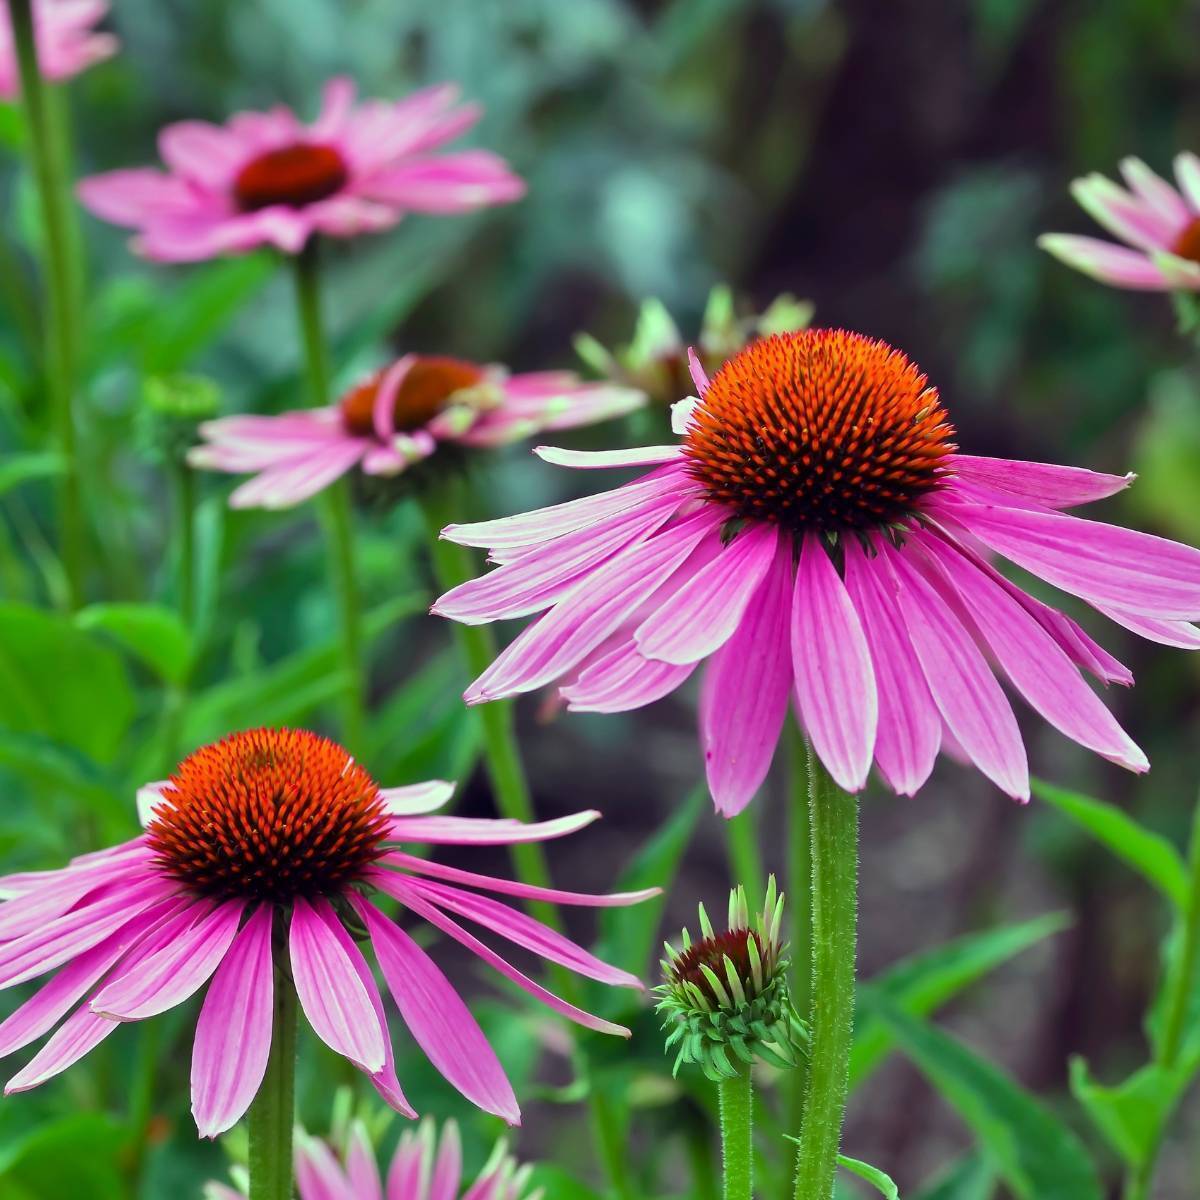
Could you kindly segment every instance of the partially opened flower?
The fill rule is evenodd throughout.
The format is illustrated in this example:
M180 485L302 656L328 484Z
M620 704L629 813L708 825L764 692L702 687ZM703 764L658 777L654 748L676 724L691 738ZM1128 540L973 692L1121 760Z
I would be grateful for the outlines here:
M542 431L566 429L618 416L644 404L645 394L629 388L579 381L573 373L556 371L509 375L501 366L477 364L454 358L408 354L346 393L336 405L269 416L234 416L206 423L199 429L205 441L188 455L193 466L256 475L233 492L229 501L236 507L284 508L300 503L355 467L372 476L394 476L447 448L483 449L512 442Z
M1141 290L1200 290L1200 158L1186 151L1175 158L1176 186L1162 178L1138 158L1125 158L1120 165L1127 189L1097 172L1073 182L1071 190L1076 200L1097 222L1126 245L1090 237L1050 233L1039 238L1038 244L1063 262L1103 282L1122 288Z
M83 203L102 219L138 230L134 248L149 258L165 261L195 261L272 245L289 254L297 253L314 233L345 237L391 228L408 212L455 213L519 199L525 187L500 157L481 149L434 153L475 123L481 112L476 105L457 105L458 89L449 83L420 91L398 102L368 101L356 104L354 83L339 77L326 84L321 112L312 124L304 124L286 107L236 114L223 127L192 119L167 126L159 135L159 151L168 171L141 168L112 171L81 181L78 192Z
M628 1031L575 1008L540 986L459 923L464 920L577 973L610 984L640 986L632 976L608 966L558 933L484 892L588 907L631 903L651 893L599 896L540 889L451 867L410 853L404 845L505 845L561 837L591 823L594 812L536 824L431 815L453 788L440 782L384 790L337 744L305 731L261 729L233 735L186 758L168 782L148 786L139 797L146 831L132 841L74 860L66 869L9 876L0 885L10 898L0 908L0 987L11 987L59 970L0 1026L0 1054L8 1055L54 1029L46 1044L7 1084L6 1093L32 1089L70 1066L124 1023L160 1015L208 985L196 1026L191 1079L193 1112L201 1135L214 1136L231 1127L249 1107L263 1079L272 1040L273 998L278 987L292 987L316 1036L363 1071L391 1107L415 1117L396 1076L382 999L367 961L347 925L365 933L405 1025L437 1070L472 1103L517 1124L519 1108L502 1067L464 1003L428 954L379 905L380 898L396 900L407 913L464 945L517 986L585 1027L622 1035Z
M882 342L841 330L815 330L758 340L697 386L702 396L676 408L677 444L594 453L539 449L544 460L568 467L649 467L649 473L615 490L518 516L444 530L449 540L489 548L498 568L441 596L433 611L465 623L541 614L467 690L472 704L558 684L571 709L610 712L637 708L670 693L708 659L700 706L701 737L710 787L719 809L729 815L743 808L764 780L791 704L818 757L843 789L862 789L873 763L893 790L910 795L925 783L940 749L964 756L1012 797L1028 798L1028 772L1023 737L995 670L1043 717L1074 741L1136 772L1149 764L1082 676L1129 684L1132 676L1072 620L1003 576L990 562L998 554L1149 639L1192 649L1200 645L1200 552L1170 541L1067 515L1062 510L1119 492L1130 479L1070 467L959 454L937 390L906 356Z
M538 1200L543 1191L528 1189L530 1168L519 1166L501 1139L479 1175L464 1186L461 1139L455 1121L446 1121L439 1138L434 1122L426 1118L416 1131L405 1130L389 1166L385 1186L367 1130L359 1120L351 1123L341 1155L326 1142L298 1131L294 1156L298 1200ZM211 1183L206 1192L206 1200L244 1200L246 1192Z
M118 48L116 36L95 29L108 13L108 0L33 0L32 8L39 69L44 78L54 81L67 79L79 74L95 63L112 56ZM0 0L0 98L13 100L20 92L20 78L8 6L5 0Z

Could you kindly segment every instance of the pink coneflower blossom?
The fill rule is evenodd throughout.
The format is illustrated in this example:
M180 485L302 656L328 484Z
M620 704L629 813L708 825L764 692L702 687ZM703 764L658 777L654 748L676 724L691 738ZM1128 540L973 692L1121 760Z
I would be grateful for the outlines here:
M762 338L728 361L709 382L698 372L699 398L675 406L677 444L592 453L540 448L541 458L566 467L651 467L647 474L615 490L506 519L446 528L444 538L489 549L499 569L449 591L433 611L463 622L478 623L542 613L467 690L472 704L559 684L570 709L611 712L636 708L672 692L708 658L700 705L701 737L712 796L726 815L740 811L763 783L791 701L802 729L838 785L857 792L874 764L894 791L911 795L926 781L940 748L965 756L1007 793L1024 800L1029 792L1026 748L995 670L1042 716L1074 741L1137 772L1149 764L1080 675L1129 684L1132 676L1068 617L1024 592L990 565L997 553L1150 640L1200 647L1200 552L1162 539L1067 515L1060 511L1119 492L1130 479L1064 466L960 455L937 391L907 357L880 341L839 330L813 330Z
M1097 222L1123 242L1124 246L1091 237L1060 234L1042 235L1037 243L1063 262L1099 280L1122 288L1141 290L1200 290L1200 158L1186 151L1175 158L1176 187L1159 176L1138 158L1125 158L1120 165L1128 190L1096 172L1073 183L1071 190L1076 200Z
M395 476L449 445L478 450L509 443L541 431L566 429L622 415L646 403L643 392L610 384L581 382L573 373L556 371L509 375L503 367L480 365L459 359L408 354L346 393L335 406L268 416L233 416L200 425L205 444L192 449L188 457L193 466L235 473L256 472L256 476L235 490L229 500L234 507L285 508L303 501L355 467L372 476Z
M0 905L0 988L59 971L0 1025L0 1054L10 1054L59 1026L30 1062L7 1082L6 1093L28 1090L61 1073L125 1022L150 1018L178 1005L209 984L196 1026L191 1083L193 1113L201 1135L215 1137L246 1112L263 1078L272 1038L273 993L282 970L291 976L301 1007L317 1037L361 1069L392 1108L415 1117L396 1076L383 1005L372 971L345 923L348 917L366 931L387 985L413 1038L439 1072L472 1103L516 1124L520 1111L502 1067L464 1003L428 954L378 905L381 896L464 945L519 987L586 1028L626 1035L628 1031L575 1008L530 979L459 922L466 921L582 975L612 984L639 986L639 982L486 892L584 906L627 905L651 893L599 896L544 890L451 867L407 852L405 845L503 845L556 838L583 828L599 815L593 812L535 824L429 815L447 799L453 785L435 782L384 790L337 744L305 731L261 729L232 735L187 757L168 781L148 786L138 797L146 830L130 842L76 859L63 870L14 875L0 881L7 902Z
M79 185L80 200L100 218L138 230L133 246L146 257L163 261L194 261L243 252L268 244L295 255L315 233L344 238L391 228L407 212L456 213L519 199L525 187L499 156L482 150L433 153L475 123L481 113L477 105L457 105L458 88L446 83L415 93L399 102L368 101L356 105L354 83L338 77L326 85L321 113L307 126L285 107L236 114L222 127L193 119L169 125L159 135L159 151L168 171L146 168L119 170L84 179Z
M92 65L113 55L118 47L118 40L111 34L97 31L95 27L108 14L108 0L33 0L34 31L40 73L46 79L58 81L74 77ZM11 100L20 94L20 78L7 2L0 0L0 98Z
M389 1168L385 1188L367 1132L360 1120L350 1125L341 1159L329 1145L298 1130L294 1155L298 1200L539 1200L542 1190L529 1191L528 1182L531 1168L518 1166L501 1140L478 1176L463 1190L462 1148L457 1123L447 1120L439 1140L434 1124L426 1118L415 1132L408 1129L402 1134ZM246 1192L210 1183L204 1200L245 1200Z

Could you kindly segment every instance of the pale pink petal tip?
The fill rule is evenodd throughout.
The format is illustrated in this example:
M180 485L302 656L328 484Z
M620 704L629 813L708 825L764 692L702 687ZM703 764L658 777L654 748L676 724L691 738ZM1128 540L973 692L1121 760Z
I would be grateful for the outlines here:
M709 388L709 378L694 347L689 347L687 355L690 373L701 399Z

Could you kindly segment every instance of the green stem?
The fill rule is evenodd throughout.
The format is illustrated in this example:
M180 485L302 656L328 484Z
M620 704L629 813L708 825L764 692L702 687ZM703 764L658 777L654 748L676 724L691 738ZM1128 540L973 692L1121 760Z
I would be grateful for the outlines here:
M352 519L348 486L343 479L323 490L320 499L322 520L325 530L339 624L343 672L345 676L343 730L346 747L357 753L363 753L365 680L360 615L360 600L354 562ZM314 236L294 259L297 306L312 403L316 408L330 404L330 372L321 316L318 245Z
M753 905L759 902L764 894L766 882L759 841L758 810L757 805L751 804L742 812L725 823L728 855L735 882L743 886Z
M809 807L812 879L812 948L811 1041L808 1081L796 1159L795 1200L831 1200L846 1103L855 996L856 955L858 802L836 786L810 748L809 755Z
M48 93L39 71L32 12L32 0L11 0L9 11L28 126L31 156L40 207L45 272L45 349L47 389L58 446L65 466L58 478L58 503L62 559L69 605L73 610L82 604L84 531L78 467L77 439L72 408L75 376L72 299L79 272L71 261L73 241L70 224L69 188L62 144L53 127Z
M750 1068L744 1065L733 1078L723 1079L718 1086L722 1148L723 1180L722 1200L752 1200L753 1190L753 1088Z
M1182 942L1178 961L1173 964L1168 980L1162 1031L1154 1057L1154 1064L1166 1073L1178 1066L1189 1029L1190 1001L1193 982L1200 959L1200 802L1193 819L1189 850L1189 888L1181 932ZM1131 1169L1124 1191L1125 1200L1148 1200L1169 1113L1163 1113L1163 1125L1155 1132L1143 1161Z
M812 873L809 808L810 786L808 748L798 726L790 722L785 734L788 757L788 782L790 801L787 817L788 857L787 903L790 910L790 956L792 964L791 992L796 1010L807 1017L810 1007L811 971L811 919ZM799 1129L802 1122L807 1081L807 1064L802 1062L787 1081L786 1128Z
M529 823L535 815L514 726L515 711L511 701L493 701L476 708L482 728L484 757L497 808L502 816ZM429 533L431 558L439 589L444 592L475 577L474 564L468 549L440 538L440 532L453 516L462 517L462 489L448 483L440 495L426 494L422 507ZM590 1087L588 1098L596 1144L614 1193L623 1200L633 1197L627 1150L619 1118L605 1095ZM467 672L473 678L484 672L499 652L491 626L451 623ZM524 884L545 888L554 886L542 844L536 842L515 844L509 847L516 874ZM584 998L575 975L557 965L552 972L556 986L568 1002L579 1006ZM526 903L530 913L560 933L565 928L556 905L533 901ZM575 1042L574 1053L577 1069L586 1077L589 1068L584 1050Z
M248 1114L249 1136L249 1200L291 1200L293 1172L292 1144L294 1117L294 1083L296 1059L297 999L291 979L277 966L275 972L275 986L272 1042L265 1076Z

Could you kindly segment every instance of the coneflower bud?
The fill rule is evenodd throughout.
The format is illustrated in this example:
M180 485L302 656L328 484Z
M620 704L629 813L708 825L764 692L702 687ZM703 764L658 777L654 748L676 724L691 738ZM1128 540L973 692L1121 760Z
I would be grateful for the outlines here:
M663 1030L670 1030L665 1047L676 1049L675 1074L683 1063L696 1063L712 1081L732 1078L757 1058L779 1068L793 1068L807 1040L807 1030L793 1007L788 989L786 948L780 940L784 900L771 876L763 906L752 925L744 887L739 886L730 893L727 931L717 934L702 903L699 907L701 940L693 942L687 929L683 930L680 950L666 943L658 1011L665 1016Z

